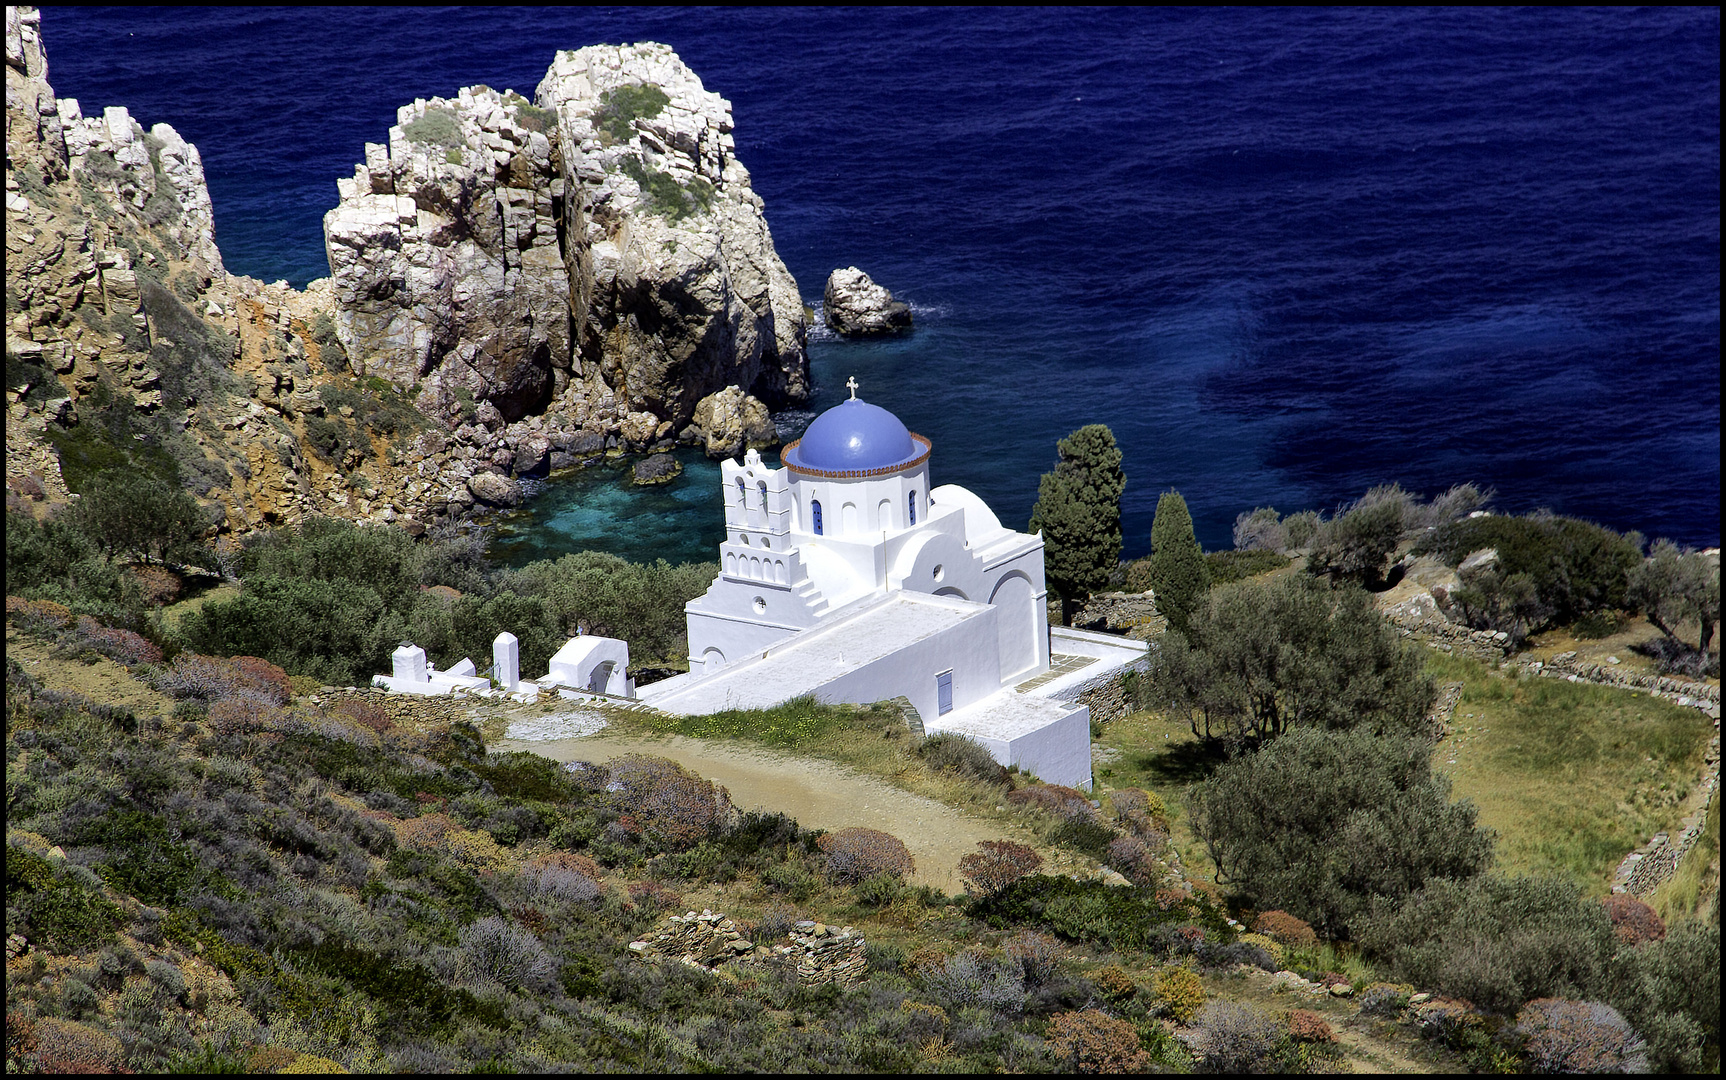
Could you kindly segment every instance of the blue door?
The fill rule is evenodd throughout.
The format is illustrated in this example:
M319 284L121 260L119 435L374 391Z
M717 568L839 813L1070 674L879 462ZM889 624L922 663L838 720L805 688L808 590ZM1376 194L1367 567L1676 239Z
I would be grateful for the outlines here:
M952 671L948 670L937 674L938 715L944 715L952 711L953 706L952 683Z

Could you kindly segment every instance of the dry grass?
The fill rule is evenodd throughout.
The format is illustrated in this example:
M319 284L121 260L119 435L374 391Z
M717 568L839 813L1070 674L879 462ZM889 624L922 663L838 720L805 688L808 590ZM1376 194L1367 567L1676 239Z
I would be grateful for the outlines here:
M1504 677L1477 661L1434 655L1428 669L1441 681L1461 681L1466 686L1452 718L1452 734L1434 750L1434 769L1452 776L1455 796L1471 798L1480 809L1480 822L1498 831L1495 869L1512 873L1562 873L1593 891L1604 892L1620 859L1657 832L1675 827L1701 774L1702 758L1713 725L1700 713L1642 693L1551 679Z
M1720 882L1720 801L1717 795L1709 809L1703 833L1678 866L1674 876L1655 890L1647 899L1665 921L1670 924L1681 920L1705 915L1710 898L1718 895Z

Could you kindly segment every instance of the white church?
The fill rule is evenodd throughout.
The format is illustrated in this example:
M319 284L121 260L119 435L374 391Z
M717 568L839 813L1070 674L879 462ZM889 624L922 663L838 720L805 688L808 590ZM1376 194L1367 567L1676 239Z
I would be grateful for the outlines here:
M686 605L691 671L640 689L642 702L678 715L767 706L809 693L826 702L866 703L901 697L910 700L927 734L954 731L986 745L997 760L1050 782L1089 789L1091 782L1089 709L1074 699L1144 661L1148 648L1142 642L1048 625L1042 538L1007 529L980 498L958 485L931 485L931 440L908 430L891 412L857 398L854 378L851 398L817 416L801 439L783 448L781 468L768 467L756 451L721 465L727 535L720 547L720 572L706 594Z
M755 450L721 465L727 535L720 547L720 572L706 593L686 605L691 671L635 690L625 642L590 636L574 637L552 658L547 675L533 682L520 678L516 637L499 633L489 674L479 673L469 658L442 672L429 667L424 650L405 641L393 656L393 675L374 677L373 684L399 694L491 693L492 679L523 699L541 692L634 699L670 714L699 715L732 708L765 708L808 694L824 702L868 703L899 698L909 701L925 733L956 732L987 746L995 760L1052 783L1091 788L1090 709L1077 699L1146 661L1148 645L1116 636L1048 626L1042 538L1007 529L981 499L961 486L930 486L931 440L909 431L891 412L856 398L853 378L851 398L817 416L801 439L783 448L781 468L768 467Z

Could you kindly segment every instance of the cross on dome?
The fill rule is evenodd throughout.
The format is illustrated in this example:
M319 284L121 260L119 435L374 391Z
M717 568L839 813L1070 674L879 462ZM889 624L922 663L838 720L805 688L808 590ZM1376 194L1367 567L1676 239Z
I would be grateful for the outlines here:
M848 378L846 385L851 389L851 399L856 401L856 390L859 385L853 376Z

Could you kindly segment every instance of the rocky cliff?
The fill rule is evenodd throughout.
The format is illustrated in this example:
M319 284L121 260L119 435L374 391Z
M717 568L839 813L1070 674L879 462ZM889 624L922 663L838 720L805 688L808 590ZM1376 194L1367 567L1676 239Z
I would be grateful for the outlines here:
M482 86L401 107L386 144L369 144L353 178L339 181L340 204L324 220L339 334L356 370L411 391L422 412L445 421L466 442L483 429L513 448L521 419L537 415L552 443L592 440L639 450L700 441L716 454L736 452L750 436L738 422L714 426L708 417L740 412L701 403L729 389L778 406L808 398L806 328L797 287L777 255L747 172L735 158L730 107L662 44L561 51L530 101Z
M101 471L122 466L186 485L208 508L212 531L242 533L322 513L416 530L520 498L513 476L573 465L581 454L699 444L717 456L774 440L767 407L807 398L806 328L796 286L777 256L747 173L733 155L730 109L664 46L600 47L559 54L533 102L480 87L404 107L387 143L372 145L325 222L332 274L301 291L228 274L222 266L200 154L166 123L146 129L123 108L87 109L51 88L37 9L6 9L8 506L40 509L64 501Z

